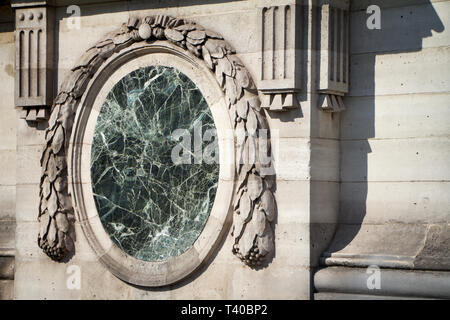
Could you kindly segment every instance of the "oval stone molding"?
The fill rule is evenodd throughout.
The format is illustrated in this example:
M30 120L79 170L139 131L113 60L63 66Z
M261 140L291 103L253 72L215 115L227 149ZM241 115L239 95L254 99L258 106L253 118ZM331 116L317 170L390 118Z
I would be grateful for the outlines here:
M276 209L273 193L275 181L271 163L262 158L258 148L270 153L270 136L265 115L261 108L256 88L249 74L231 47L219 34L205 29L189 21L160 15L145 17L142 21L132 18L118 30L108 35L84 53L65 79L53 104L48 128L45 135L46 141L41 160L42 172L40 186L39 220L40 224L38 244L50 258L60 262L73 251L74 231L73 225L75 213L90 244L101 260L116 275L127 282L147 286L160 286L176 282L194 271L211 253L225 231L229 205L233 212L233 253L247 265L256 267L269 257L274 247L273 221ZM89 161L84 161L90 147L86 139L94 118L90 116L92 111L98 112L96 101L101 98L103 86L112 85L114 75L118 75L134 64L139 67L151 64L178 67L197 84L207 100L212 112L219 136L220 155L227 142L227 129L235 129L229 140L234 141L234 159L229 166L220 165L220 181L213 208L204 230L192 247L183 254L163 262L146 262L132 258L114 245L106 234L96 213L90 208L93 203L92 195L86 195L91 186L83 166Z
M195 270L211 254L225 234L229 226L228 222L234 186L234 162L220 159L218 188L213 206L201 234L190 248L182 254L163 261L146 261L138 259L126 253L111 240L100 220L92 192L90 168L91 148L98 116L106 97L116 83L130 72L146 66L162 66L176 69L188 77L201 91L211 111L217 131L220 152L218 157L227 156L234 159L233 137L229 135L233 127L225 105L221 88L217 84L216 79L203 64L198 64L195 58L172 44L160 40L151 44L143 43L134 44L108 60L98 71L88 85L87 89L80 102L83 108L79 108L76 115L69 147L69 188L71 192L76 216L89 243L99 258L116 276L130 283L145 286L162 286L180 280Z

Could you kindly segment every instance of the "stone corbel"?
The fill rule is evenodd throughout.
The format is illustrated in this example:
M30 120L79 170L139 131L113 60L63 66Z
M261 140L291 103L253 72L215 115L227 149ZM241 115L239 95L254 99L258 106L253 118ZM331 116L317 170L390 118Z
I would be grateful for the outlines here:
M323 111L328 112L339 112L345 110L345 106L341 95L333 94L322 94L319 99L320 103L320 107Z
M319 106L323 111L330 112L339 112L345 110L343 100L343 96L348 92L349 74L349 4L350 0L326 0L321 3L319 25L320 35L320 50L319 85L318 92L320 93L319 102Z
M33 123L46 121L50 114L50 108L52 104L53 96L53 29L54 11L47 1L12 1L11 7L15 9L16 23L15 39L16 43L15 50L16 67L15 68L15 107L22 109L19 117Z
M302 8L295 0L275 1L260 0L258 3L258 33L260 37L259 46L260 55L259 60L260 63L258 80L258 89L263 95L263 107L271 111L284 111L297 108L298 104L296 93L300 91L300 74L301 70L300 55L301 54L299 38L302 30L301 26L303 22L301 12Z

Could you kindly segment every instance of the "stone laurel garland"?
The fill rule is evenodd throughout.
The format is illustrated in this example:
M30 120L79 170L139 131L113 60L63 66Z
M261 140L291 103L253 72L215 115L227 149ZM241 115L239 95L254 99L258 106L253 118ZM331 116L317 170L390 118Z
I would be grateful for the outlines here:
M53 104L48 127L45 134L46 143L42 155L41 162L42 172L40 184L40 196L39 215L40 229L38 239L38 244L50 258L60 261L72 252L74 243L73 222L74 218L72 205L67 182L67 150L77 107L90 79L107 58L136 42L158 40L167 40L189 51L204 61L208 67L215 75L220 87L224 90L227 104L235 127L237 146L236 165L239 178L235 196L232 235L234 239L233 253L249 266L259 266L274 248L274 234L271 223L275 215L275 202L273 194L274 182L273 176L266 176L257 151L261 146L270 151L270 138L260 134L262 128L268 130L268 126L261 108L256 88L244 66L228 43L217 33L207 30L191 22L162 15L145 17L141 22L133 17L117 31L109 34L102 40L85 52L66 78Z

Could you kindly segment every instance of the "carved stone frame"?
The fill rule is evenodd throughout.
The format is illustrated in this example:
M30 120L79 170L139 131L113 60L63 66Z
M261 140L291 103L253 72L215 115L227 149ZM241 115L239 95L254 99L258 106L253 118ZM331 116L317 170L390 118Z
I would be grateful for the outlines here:
M199 63L194 55L166 41L159 41L149 44L144 42L136 43L109 58L90 81L80 103L82 107L78 108L73 127L68 156L69 190L75 210L75 215L89 244L104 265L115 275L123 280L137 285L151 287L167 285L179 281L194 271L210 256L229 228L231 220L231 205L234 187L234 160L234 142L231 134L233 128L225 104L224 96L214 77L204 65ZM188 76L199 88L210 107L217 130L219 142L220 168L218 188L214 204L204 228L195 242L185 253L162 262L141 261L127 254L112 242L102 225L95 206L90 179L90 149L98 114L106 95L117 81L125 75L137 68L151 65L162 65L176 68Z
M253 267L260 266L274 251L274 233L272 223L275 219L276 207L274 195L275 181L270 146L270 134L268 124L261 106L256 87L249 74L231 46L217 33L207 30L193 22L162 15L145 17L141 20L132 18L117 31L111 32L84 53L66 77L54 102L45 137L45 143L41 159L42 171L40 185L39 221L40 225L38 244L48 256L57 261L61 261L73 251L73 219L74 205L72 198L74 191L68 188L68 167L73 168L73 162L69 167L67 158L76 114L79 107L84 108L80 103L93 76L99 81L99 71L106 66L105 62L136 45L160 41L165 41L185 51L184 57L190 56L209 70L211 76L215 76L217 84L224 94L225 106L234 129L235 164L236 184L233 205L233 224L232 235L235 241L231 252L247 265ZM80 158L75 147L71 160ZM161 280L154 285L164 284L166 280ZM135 262L136 267L142 268L142 264ZM114 268L114 261L111 261L112 269L119 270ZM82 181L71 181L75 185ZM146 279L144 283L154 283ZM140 281L132 278L128 281Z

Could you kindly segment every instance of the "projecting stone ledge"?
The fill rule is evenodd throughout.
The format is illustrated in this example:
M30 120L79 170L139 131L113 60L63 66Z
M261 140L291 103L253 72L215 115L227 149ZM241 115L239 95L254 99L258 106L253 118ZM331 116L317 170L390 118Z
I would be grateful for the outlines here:
M38 108L23 108L20 113L20 118L32 123L35 122L42 122L46 121L49 117L50 111L50 109L45 106L41 108L37 107Z
M380 269L380 277L379 288L372 288L367 285L369 277L374 275L365 268L327 267L316 272L314 276L314 285L316 292L313 297L317 300L342 299L348 300L353 299L361 300L362 299L407 299L416 298L446 299L450 298L450 272L440 271L421 271L384 269Z
M321 96L319 101L321 101L320 106L320 107L323 111L330 112L340 112L345 110L345 106L343 102L343 97L339 95L331 94L325 94Z
M284 111L288 109L294 109L298 107L298 103L295 92L281 92L279 93L264 93L262 107L267 109L271 111Z
M336 233L330 246L322 255L321 264L328 266L367 267L371 265L376 265L381 268L391 268L425 270L445 270L450 271L450 225L445 223L436 224L391 223L384 224L342 224L338 226Z

